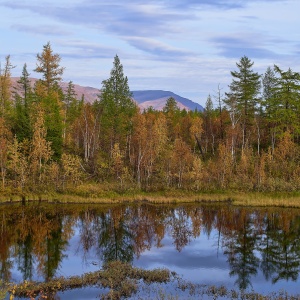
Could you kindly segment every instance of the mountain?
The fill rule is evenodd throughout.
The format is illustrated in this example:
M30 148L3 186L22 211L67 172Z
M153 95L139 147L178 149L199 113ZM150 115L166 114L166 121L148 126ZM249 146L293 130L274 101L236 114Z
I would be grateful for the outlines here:
M155 109L160 110L163 108L167 100L171 97L172 97L176 100L178 105L181 109L194 110L203 111L203 107L199 104L192 101L186 98L180 96L174 93L169 91L157 90L145 90L141 91L132 91L134 100L138 103L141 108L143 109L147 108L151 106Z
M169 91L157 90L143 90L141 91L132 91L133 98L138 104L142 111L143 110L148 108L151 106L157 110L162 110L165 105L168 98L173 97L177 102L179 109L194 110L203 111L203 107L200 105L186 98L180 96L174 93ZM98 99L98 95L102 92L96 88L83 86L76 84L74 84L75 91L79 100L84 95L85 101L91 103ZM13 76L12 80L13 85L18 91L17 82L20 78L14 77ZM64 91L67 91L68 83L62 81L61 86ZM38 79L33 78L30 78L31 83L32 87L37 80Z

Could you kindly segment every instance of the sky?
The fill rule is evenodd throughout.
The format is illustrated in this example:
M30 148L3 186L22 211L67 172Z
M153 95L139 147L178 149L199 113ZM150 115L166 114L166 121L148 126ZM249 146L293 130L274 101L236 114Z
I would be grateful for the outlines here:
M42 52L43 46L50 42L53 52L61 56L61 66L65 67L63 80L82 85L101 89L102 81L109 78L115 55L119 56L131 90L167 90L192 100L204 106L209 94L215 96L219 87L222 95L226 92L232 79L230 71L237 70L236 63L245 55L254 62L253 71L263 74L268 66L279 65L284 71L291 67L294 72L300 71L300 0L151 0L147 1L137 0L126 1L122 0L0 0L0 60L2 67L6 56L10 54L12 63L15 67L11 75L19 77L25 62L32 78L41 76L34 72L36 65L36 55Z

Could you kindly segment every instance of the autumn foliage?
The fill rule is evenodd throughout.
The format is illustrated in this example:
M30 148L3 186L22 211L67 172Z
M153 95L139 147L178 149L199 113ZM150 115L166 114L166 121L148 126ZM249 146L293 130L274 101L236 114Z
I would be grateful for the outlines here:
M173 98L169 99L161 112L150 108L141 112L133 100L119 57L115 57L110 77L102 82L101 92L94 103L85 103L84 98L75 93L72 81L66 91L59 86L64 70L60 65L60 55L54 54L49 42L37 56L37 66L34 71L42 74L42 78L33 84L25 65L16 90L12 88L11 77L12 66L9 55L0 74L0 165L1 192L13 190L19 193L46 191L67 192L70 188L85 183L109 183L119 190L130 189L153 191L176 189L199 191L226 190L261 191L292 191L300 189L300 126L300 74L291 70L283 71L277 66L268 69L263 77L253 71L253 62L245 56L236 64L237 69L231 73L233 79L228 92L208 97L204 111L193 111L181 110Z

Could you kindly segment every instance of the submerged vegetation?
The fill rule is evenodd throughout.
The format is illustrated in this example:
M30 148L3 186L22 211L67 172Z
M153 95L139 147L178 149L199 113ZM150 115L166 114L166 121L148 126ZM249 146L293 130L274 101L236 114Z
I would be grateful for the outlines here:
M14 285L8 291L13 295L19 297L35 298L40 295L46 298L50 295L54 295L59 291L90 286L104 288L104 289L108 288L109 290L106 294L102 295L101 299L117 299L129 297L138 291L138 283L142 281L148 284L155 282L158 283L165 283L169 282L174 274L165 269L145 270L134 268L129 264L118 261L114 261L106 264L102 270L80 276L75 276L67 278L56 278L44 283L30 282L26 281L20 284Z
M267 295L263 295L253 292L248 292L229 289L223 286L218 287L192 283L181 279L177 274L166 269L145 270L133 267L129 264L118 261L113 261L106 264L102 270L90 273L83 274L82 276L74 276L67 278L56 278L44 283L26 281L8 287L8 292L10 295L10 299L14 299L14 297L36 299L55 299L55 295L59 292L86 287L96 287L99 289L100 299L107 299L113 300L130 298L141 299L154 299L161 300L168 299L172 300L175 299L200 299L205 296L205 299L238 299L261 300L293 300L299 299L300 295L290 295L286 292L272 293ZM172 284L175 293L168 290L168 284Z
M127 79L123 72L123 67L118 56L115 57L110 77L102 82L101 92L93 103L85 103L84 96L76 95L72 81L65 90L60 85L64 69L60 64L60 56L54 53L48 42L37 56L37 66L34 71L42 75L41 80L32 80L25 64L19 80L14 85L11 76L13 66L8 55L0 72L0 200L51 199L66 199L65 194L74 200L107 201L111 198L132 200L145 199L152 201L152 195L163 201L172 201L176 198L197 200L208 199L207 193L214 193L208 200L213 200L215 194L218 199L231 199L246 204L241 193L264 193L268 195L279 192L294 193L300 189L300 122L300 74L289 69L283 71L277 66L269 67L262 77L253 70L253 61L243 56L232 73L232 82L223 96L219 87L216 95L208 96L204 112L181 110L173 98L168 99L162 111L157 111L151 108L141 112L132 98ZM298 206L298 195L286 194L289 199L293 198L291 206ZM276 201L276 205L287 205L280 195ZM266 204L273 203L263 195ZM232 197L237 191L239 196Z

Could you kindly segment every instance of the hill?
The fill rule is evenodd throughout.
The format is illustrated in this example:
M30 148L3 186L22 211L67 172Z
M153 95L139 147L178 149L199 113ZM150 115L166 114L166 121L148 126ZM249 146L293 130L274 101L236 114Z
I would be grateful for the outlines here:
M181 96L169 91L157 90L143 90L139 91L132 91L133 98L138 104L141 109L146 109L151 106L157 110L162 110L168 98L172 97L176 100L178 105L180 109L193 110L197 110L201 111L204 109L201 105ZM84 95L85 101L91 103L95 101L101 93L99 89L91 87L74 84L75 91L79 99ZM13 87L17 87L17 81L20 78L12 77ZM63 82L62 81L61 86L65 92L66 91L69 83ZM31 78L32 87L37 79Z
M133 91L133 97L140 107L144 109L150 107L151 105L154 109L161 110L164 106L168 98L173 97L177 102L179 107L182 109L184 108L188 110L196 110L202 111L203 107L199 104L192 101L186 98L180 96L174 93L169 91L157 90L143 90L141 91Z

